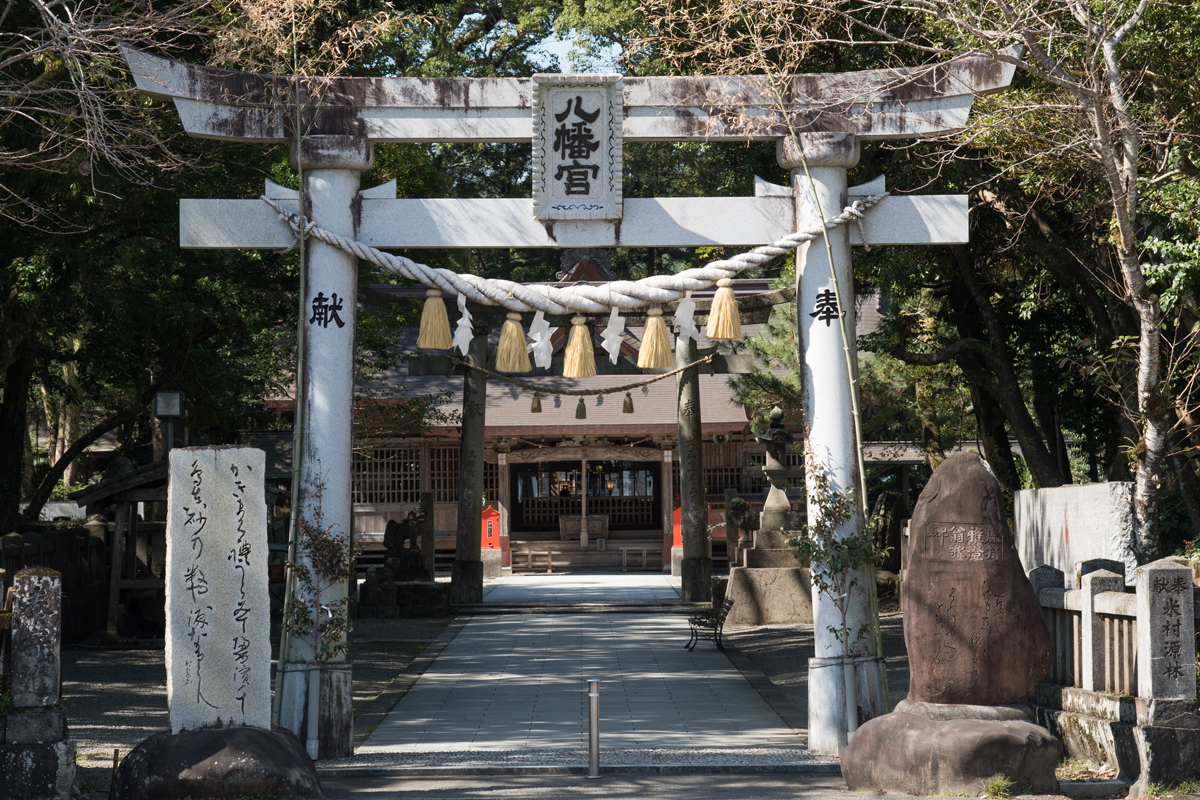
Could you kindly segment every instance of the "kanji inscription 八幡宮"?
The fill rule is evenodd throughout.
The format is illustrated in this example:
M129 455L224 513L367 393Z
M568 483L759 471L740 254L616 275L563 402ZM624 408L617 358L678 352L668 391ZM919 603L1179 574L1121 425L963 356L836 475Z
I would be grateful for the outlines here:
M622 218L622 141L623 93L620 75L577 76L535 75L534 80L534 138L533 193L535 217L540 220L617 219Z

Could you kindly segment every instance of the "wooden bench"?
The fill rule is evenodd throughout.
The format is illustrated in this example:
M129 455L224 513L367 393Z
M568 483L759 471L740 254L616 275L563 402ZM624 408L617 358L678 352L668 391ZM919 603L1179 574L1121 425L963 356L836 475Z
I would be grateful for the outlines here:
M560 551L523 549L512 551L513 566L515 570L521 566L527 570L532 571L544 566L547 573L553 573L553 555L557 554L562 555ZM521 556L525 556L525 564L519 566L518 562Z
M640 547L632 546L622 546L620 549L622 553L622 572L628 571L628 557L629 551L641 552L641 565L637 569L645 570L652 569L648 564L648 551L654 548L644 546Z
M708 609L690 616L689 621L691 628L691 637L685 647L688 651L693 651L701 636L712 641L720 651L725 651L721 639L723 628L727 615L734 604L734 600L726 597L719 611Z

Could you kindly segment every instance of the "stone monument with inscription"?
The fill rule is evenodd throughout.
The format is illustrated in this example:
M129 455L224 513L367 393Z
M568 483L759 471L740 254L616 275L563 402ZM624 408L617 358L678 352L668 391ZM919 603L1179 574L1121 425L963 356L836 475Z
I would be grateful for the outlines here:
M909 696L891 713L864 723L841 757L843 774L851 790L903 791L924 794L979 794L986 778L1002 773L1017 787L1032 787L1035 793L1056 792L1055 767L1063 747L1047 730L1035 724L1026 700L1050 666L1054 648L1035 593L1023 571L1007 523L1000 486L984 462L975 454L958 452L937 468L918 501L910 526L908 569L904 586L905 608L904 627L911 672Z
M123 761L113 784L112 798L251 796L264 795L320 797L312 761L291 732L271 732L271 660L264 452L254 448L230 446L175 448L170 454L166 562L166 632L165 653L170 732L157 734L138 745Z
M0 796L7 800L44 800L69 797L75 774L75 744L69 737L65 715L60 702L60 658L62 577L57 571L43 567L33 567L18 572L14 579L12 613L0 620L0 627L11 627L11 681L8 707L0 712Z

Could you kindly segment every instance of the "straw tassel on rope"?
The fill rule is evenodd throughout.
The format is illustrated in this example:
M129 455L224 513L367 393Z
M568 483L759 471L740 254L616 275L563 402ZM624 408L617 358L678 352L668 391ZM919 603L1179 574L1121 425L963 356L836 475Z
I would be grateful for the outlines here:
M443 292L438 289L429 289L423 308L418 337L417 346L423 349L433 349L448 350L453 347L453 343L445 304L441 297Z
M637 367L644 369L665 369L673 364L670 339L665 322L662 317L662 308L653 307L649 309L639 353Z
M509 312L502 327L496 358L497 371L507 373L528 373L531 368L524 331L521 325L521 315L514 312Z
M725 278L717 282L718 289L714 297L709 314L706 335L710 340L726 340L741 339L743 335L740 320L740 315L733 289L733 283L731 279Z
M582 316L574 316L571 321L572 326L564 359L564 377L571 378L581 378L594 377L596 373L595 359L590 334L586 325L586 318Z

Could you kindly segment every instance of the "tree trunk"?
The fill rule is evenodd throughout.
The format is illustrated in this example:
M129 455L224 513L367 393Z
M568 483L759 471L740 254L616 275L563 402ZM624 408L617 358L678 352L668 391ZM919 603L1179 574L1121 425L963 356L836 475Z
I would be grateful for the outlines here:
M1045 441L1053 447L1058 469L1065 485L1073 483L1068 452L1059 421L1058 410L1053 398L1041 391L1035 390L1034 403L1034 410Z
M1000 484L1010 506L1016 491L1022 488L1016 467L1007 431L1003 412L994 396L984 388L973 384L970 389L981 441L988 461Z
M1177 477L1180 493L1189 517L1191 533L1191 538L1200 537L1200 484L1191 460L1185 456L1176 453L1170 456L1171 465Z
M917 380L915 388L915 398L918 410L922 437L922 448L931 471L936 469L946 458L941 442L941 432L936 416L932 394L927 380Z
M1057 459L1050 453L1027 409L1005 340L1005 330L989 299L979 283L970 249L963 245L954 245L951 249L956 259L964 286L981 316L992 355L988 360L989 377L984 386L996 397L1021 447L1023 456L1037 488L1061 487L1063 479L1058 469Z
M27 340L16 350L14 358L6 371L3 399L0 403L0 535L11 532L20 515L19 508L25 447L28 439L27 413L28 397L35 365L35 352L31 342Z

